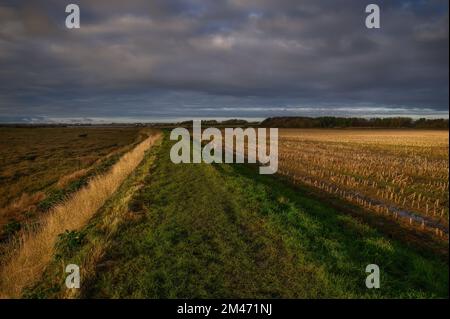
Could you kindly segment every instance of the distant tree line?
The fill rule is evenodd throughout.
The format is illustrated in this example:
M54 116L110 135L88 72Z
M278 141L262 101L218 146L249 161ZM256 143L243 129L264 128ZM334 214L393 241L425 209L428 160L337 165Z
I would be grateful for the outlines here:
M201 120L202 127L253 127L257 126L264 127L289 128L363 128L395 128L430 129L449 129L449 119L427 119L423 118L415 120L407 117L379 118L355 118L333 117L274 117L265 119L261 122L251 122L241 119L233 119L221 121L213 120ZM192 127L192 120L174 123L120 123L98 124L87 123L85 124L38 124L24 123L8 124L0 123L0 127L62 127L85 126L115 126L120 127L125 126L146 126L158 128L187 127Z
M351 127L362 128L366 127L371 128L405 128L428 129L449 129L449 119L427 119L423 118L415 120L411 118L405 117L379 118L355 118L333 117L319 117L315 118L309 117L274 117L263 120L260 125L264 127L293 128L353 128Z

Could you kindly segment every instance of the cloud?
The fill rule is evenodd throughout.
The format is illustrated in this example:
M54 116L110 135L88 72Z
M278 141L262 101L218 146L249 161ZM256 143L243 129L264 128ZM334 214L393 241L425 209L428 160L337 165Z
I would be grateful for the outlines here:
M382 29L369 31L364 25L364 4L359 1L232 0L225 1L177 0L79 1L83 26L78 30L64 29L65 12L61 1L7 1L0 7L0 115L49 116L69 114L76 117L100 115L127 116L129 111L138 116L194 116L202 110L211 116L223 116L223 107L230 107L236 114L226 113L233 117L256 114L260 116L273 115L274 108L285 115L288 105L312 106L320 114L338 104L363 113L365 105L380 106L386 115L399 108L421 113L448 112L448 1L378 1L382 9ZM244 110L246 106L267 108L256 113ZM178 108L179 103L195 105L190 108Z

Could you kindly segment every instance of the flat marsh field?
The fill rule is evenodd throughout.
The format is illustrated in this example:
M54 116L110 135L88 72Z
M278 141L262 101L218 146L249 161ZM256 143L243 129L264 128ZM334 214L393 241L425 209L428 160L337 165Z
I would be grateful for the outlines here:
M141 138L137 128L98 128L80 127L58 128L9 128L1 127L0 133L0 238L4 238L21 227L21 223L40 212L47 210L57 202L61 201L67 194L83 185L88 177L101 170L107 169L120 155Z

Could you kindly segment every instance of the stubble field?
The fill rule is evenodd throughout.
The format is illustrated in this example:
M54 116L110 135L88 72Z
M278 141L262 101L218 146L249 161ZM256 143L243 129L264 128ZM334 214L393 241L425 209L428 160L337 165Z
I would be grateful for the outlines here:
M280 140L279 144L280 162L279 174L289 177L293 182L308 185L357 205L372 213L387 215L395 219L402 220L423 230L433 231L437 236L445 237L448 232L448 176L449 140L447 131L379 130L307 130L285 129L280 131Z

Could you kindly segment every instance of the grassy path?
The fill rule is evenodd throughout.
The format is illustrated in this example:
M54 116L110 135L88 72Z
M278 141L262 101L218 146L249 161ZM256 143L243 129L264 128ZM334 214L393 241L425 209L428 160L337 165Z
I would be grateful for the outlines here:
M111 239L111 244L97 267L97 276L84 287L82 297L187 298L269 297L308 298L342 297L347 298L372 297L448 297L448 264L430 256L424 257L410 248L384 237L374 229L334 210L325 204L308 198L300 192L269 176L260 176L250 167L239 165L174 164L169 160L170 142L166 138L159 150L155 164L140 190L135 194L130 207L133 217L126 220ZM371 291L365 287L365 266L374 263L381 268L381 289Z

